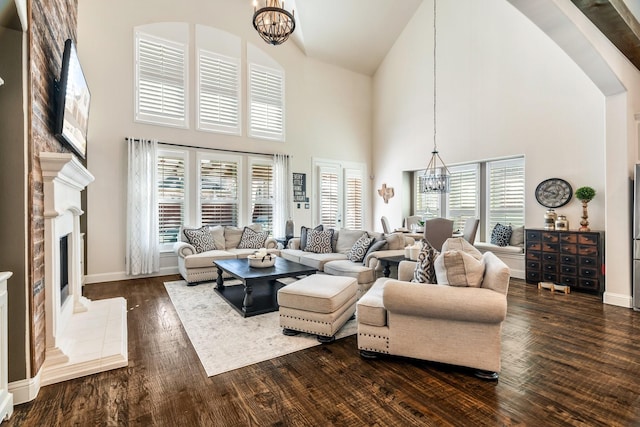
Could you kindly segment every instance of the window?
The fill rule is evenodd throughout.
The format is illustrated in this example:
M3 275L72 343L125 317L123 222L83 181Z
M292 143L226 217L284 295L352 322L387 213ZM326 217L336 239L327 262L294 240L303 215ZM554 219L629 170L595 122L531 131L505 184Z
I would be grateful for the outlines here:
M202 225L213 225L238 226L240 196L239 191L239 179L240 159L232 156L211 158L202 156L199 161L200 221Z
M314 181L317 189L315 198L314 223L323 225L328 228L338 229L342 228L355 229L363 229L364 218L363 205L363 197L365 181L365 165L360 163L348 162L341 163L328 160L314 160Z
M524 157L515 159L487 162L487 166L488 210L487 232L489 236L496 223L500 223L506 225L510 224L515 227L524 225L524 212L525 194L524 171Z
M198 55L198 88L197 92L198 100L198 129L225 133L237 135L241 135L240 114L241 109L240 102L240 61L236 58L227 57L201 49Z
M338 167L326 166L320 166L319 171L319 223L328 228L340 229L339 206L339 195L338 191L339 171Z
M454 166L449 168L451 173L450 184L450 191L447 195L447 218L454 220L454 230L464 230L465 221L469 218L479 218L479 205L478 200L480 192L479 183L479 164L468 164L470 165Z
M345 169L345 227L354 230L363 229L363 172L359 169Z
M270 163L252 163L251 168L251 223L261 224L263 231L267 231L272 235L273 229L273 212L274 194L273 165Z
M249 66L248 74L249 106L249 136L268 139L284 141L284 72L279 70L251 63Z
M414 178L413 177L414 199L414 204L413 215L421 216L423 219L427 219L441 217L441 198L439 193L422 193L420 190L420 176L424 175L425 170L423 170L413 172Z
M181 127L187 127L187 103L186 99L187 87L187 45L163 39L138 31L136 35L135 54L135 119L139 121Z
M165 150L159 150L157 161L157 183L159 234L159 241L161 249L169 249L172 245L176 241L180 226L184 224L185 214L185 192L186 188L185 177L185 153Z

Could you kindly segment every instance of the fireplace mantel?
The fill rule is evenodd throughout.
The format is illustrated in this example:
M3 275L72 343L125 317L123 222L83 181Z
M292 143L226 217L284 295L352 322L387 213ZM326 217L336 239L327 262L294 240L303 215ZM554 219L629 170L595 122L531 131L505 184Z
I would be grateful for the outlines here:
M43 179L45 234L45 298L46 342L45 361L42 367L41 386L128 365L127 345L126 301L122 298L91 301L82 296L82 239L80 229L80 217L84 214L81 203L81 193L95 178L73 154L41 152L39 156ZM66 265L68 273L68 297L63 301L60 288L62 265L63 259L69 259ZM61 254L60 238L68 242L66 257Z

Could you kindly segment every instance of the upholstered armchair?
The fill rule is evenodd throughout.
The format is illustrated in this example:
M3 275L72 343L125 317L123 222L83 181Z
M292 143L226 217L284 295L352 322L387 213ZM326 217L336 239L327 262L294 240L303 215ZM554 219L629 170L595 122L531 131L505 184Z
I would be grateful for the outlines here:
M481 256L485 267L480 287L465 287L411 283L416 263L411 261L402 261L398 268L398 280L380 277L357 304L358 346L364 358L373 358L386 354L402 356L474 368L477 376L486 379L497 379L501 368L501 330L507 311L507 296L510 274L509 268L490 251Z

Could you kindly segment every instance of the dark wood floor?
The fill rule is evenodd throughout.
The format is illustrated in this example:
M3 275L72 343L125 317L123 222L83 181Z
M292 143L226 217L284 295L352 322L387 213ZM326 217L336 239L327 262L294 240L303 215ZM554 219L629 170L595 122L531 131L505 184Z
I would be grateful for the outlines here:
M470 371L462 368L394 357L370 361L359 358L355 336L209 378L205 374L164 288L163 281L178 279L172 276L84 286L89 299L123 296L128 300L129 367L44 387L34 401L17 406L7 426L100 425L187 426L412 426L541 426L625 426L640 425L640 314L629 309L603 305L596 296L578 293L566 295L538 289L514 279L509 292L508 316L503 328L502 371L499 382L487 382L473 377Z

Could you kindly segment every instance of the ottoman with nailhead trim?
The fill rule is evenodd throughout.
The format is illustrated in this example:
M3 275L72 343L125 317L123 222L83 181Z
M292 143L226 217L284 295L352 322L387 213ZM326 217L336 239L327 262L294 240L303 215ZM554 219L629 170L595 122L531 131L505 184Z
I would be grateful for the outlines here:
M355 313L356 304L357 280L349 277L315 274L306 277L282 288L278 291L279 317L281 326L285 335L296 335L301 332L317 335L317 339L322 343L328 343L335 340L335 335L339 330Z

